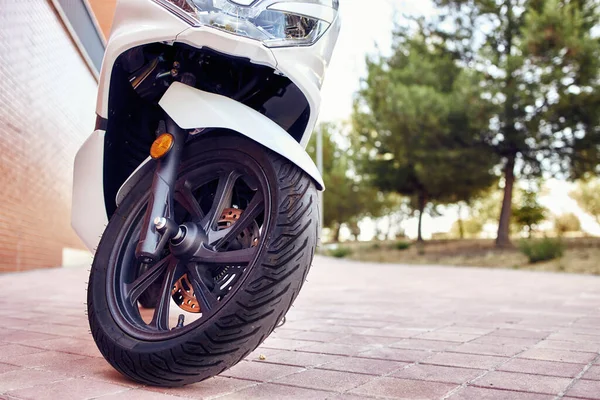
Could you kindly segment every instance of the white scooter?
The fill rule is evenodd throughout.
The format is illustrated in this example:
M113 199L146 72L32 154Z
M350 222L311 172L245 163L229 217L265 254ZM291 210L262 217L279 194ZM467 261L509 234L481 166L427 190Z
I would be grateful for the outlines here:
M305 281L317 243L319 227L318 190L324 190L321 176L305 150L318 116L323 78L339 33L338 0L119 0L99 84L96 130L81 148L74 164L73 227L88 247L96 252L88 287L88 308L91 331L102 354L119 372L146 385L179 386L207 379L233 366L259 346L283 319Z

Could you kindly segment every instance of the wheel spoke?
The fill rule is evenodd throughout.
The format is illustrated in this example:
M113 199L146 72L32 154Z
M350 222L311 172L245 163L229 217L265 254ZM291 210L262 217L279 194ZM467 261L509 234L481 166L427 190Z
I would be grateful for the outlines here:
M243 230L247 228L250 224L256 220L256 219L264 209L264 204L262 195L260 192L255 194L254 198L243 212L239 220L236 221L231 227L218 231L212 231L208 232L210 245L214 246L215 249L221 249L225 244L229 243L238 237Z
M146 271L132 283L125 285L125 296L133 306L139 298L149 287L153 283L160 277L166 267L172 262L173 258L172 256L168 256Z
M230 171L220 176L218 184L210 211L202 221L202 225L206 231L210 231L215 230L218 221L224 209L231 206L234 184L241 175L235 171Z
M202 278L202 274L200 273L198 264L193 263L188 266L191 276L191 281L194 291L196 298L201 304L201 312L207 312L213 309L217 305L218 301L215 295L211 292L206 284Z
M197 251L193 261L204 264L230 266L241 266L248 265L252 260L256 252L257 248L253 247L239 250L219 252L211 250L202 245L200 250Z
M192 191L188 186L184 184L181 188L178 188L175 194L175 201L182 205L185 209L192 217L200 219L204 218L204 214L199 204Z
M177 262L174 258L169 264L168 269L166 270L160 293L160 296L157 302L152 320L150 326L163 331L169 331L169 310L174 276L177 266Z

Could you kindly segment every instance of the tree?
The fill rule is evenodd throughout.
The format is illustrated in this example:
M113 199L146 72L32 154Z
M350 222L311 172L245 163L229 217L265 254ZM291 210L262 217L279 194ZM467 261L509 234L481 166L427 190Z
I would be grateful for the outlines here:
M600 42L593 32L598 23L600 7L597 0L433 0L444 11L440 21L429 28L444 37L447 48L455 53L461 63L481 72L479 84L487 90L487 95L498 107L492 121L495 128L494 135L483 138L503 161L504 193L498 231L497 246L510 245L509 237L514 185L517 175L539 175L543 170L558 174L556 166L560 166L563 173L574 178L590 170L598 170L600 159Z
M451 229L450 233L453 237L457 237L461 239L470 238L477 238L482 233L485 223L480 220L476 218L471 217L464 220L459 220L454 223Z
M567 213L557 216L555 219L555 232L561 236L567 233L572 232L581 232L581 223L579 218L575 214L571 213Z
M600 225L600 180L588 178L589 179L582 180L578 182L577 187L570 195L585 212L593 216Z
M528 237L531 238L535 228L546 219L547 209L538 203L536 191L531 190L529 191L524 191L521 196L521 204L514 210L513 217L515 224L521 229L526 228L527 230Z
M409 197L419 216L419 241L422 241L422 216L433 203L444 204L467 200L480 190L489 187L495 177L489 172L496 161L486 147L474 140L488 130L491 113L491 104L481 98L474 74L458 66L453 59L453 54L439 45L438 38L427 37L421 32L413 34L401 29L394 34L393 56L367 59L367 75L356 98L353 115L353 129L354 147L357 151L357 168L367 181L380 190Z
M324 196L324 226L331 229L334 242L339 242L341 228L344 224L353 222L357 229L359 220L373 212L378 212L380 204L377 200L377 191L359 180L353 172L353 162L347 151L343 151L336 141L341 139L340 129L336 124L326 123L316 127L323 133L323 165L324 169L323 176L326 189ZM307 148L310 155L316 160L316 133Z

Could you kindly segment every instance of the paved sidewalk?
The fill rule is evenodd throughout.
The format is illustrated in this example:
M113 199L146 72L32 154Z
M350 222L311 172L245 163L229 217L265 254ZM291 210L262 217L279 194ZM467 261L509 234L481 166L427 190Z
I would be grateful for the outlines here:
M242 399L323 399L400 398L413 399L490 400L600 399L600 278L517 271L428 267L384 266L317 258L308 282L288 317L288 322L243 362L221 376L199 384L177 389L142 387L123 378L102 359L91 338L84 313L86 269L59 269L0 276L0 399L146 399L205 398Z

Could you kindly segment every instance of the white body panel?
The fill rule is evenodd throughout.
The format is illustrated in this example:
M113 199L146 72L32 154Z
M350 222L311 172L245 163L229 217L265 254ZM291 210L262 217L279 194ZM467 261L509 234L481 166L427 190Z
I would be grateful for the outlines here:
M340 27L340 18L333 16L321 7L313 4L303 4L282 3L280 8L329 20L333 18L333 24L316 44L304 47L268 48L258 41L241 37L209 27L193 27L163 7L151 0L119 0L100 75L96 113L104 119L109 118L109 94L113 67L119 56L131 48L150 43L182 43L197 48L209 48L224 54L247 58L253 63L267 66L290 79L302 92L306 98L311 111L306 129L298 143L284 130L268 118L248 107L227 98L200 91L181 84L173 84L159 104L183 128L224 128L236 131L258 142L292 161L314 178L322 189L322 179L316 167L304 150L316 125L321 99L320 90ZM89 249L94 251L108 221L104 196L104 131L95 131L78 153L75 164L72 221L73 227ZM123 188L143 174L145 161L127 180L117 198L122 199Z
M103 181L104 131L99 130L93 132L78 152L75 159L74 174L73 179L74 183L72 213L72 227L90 251L94 251L108 222L104 199Z

